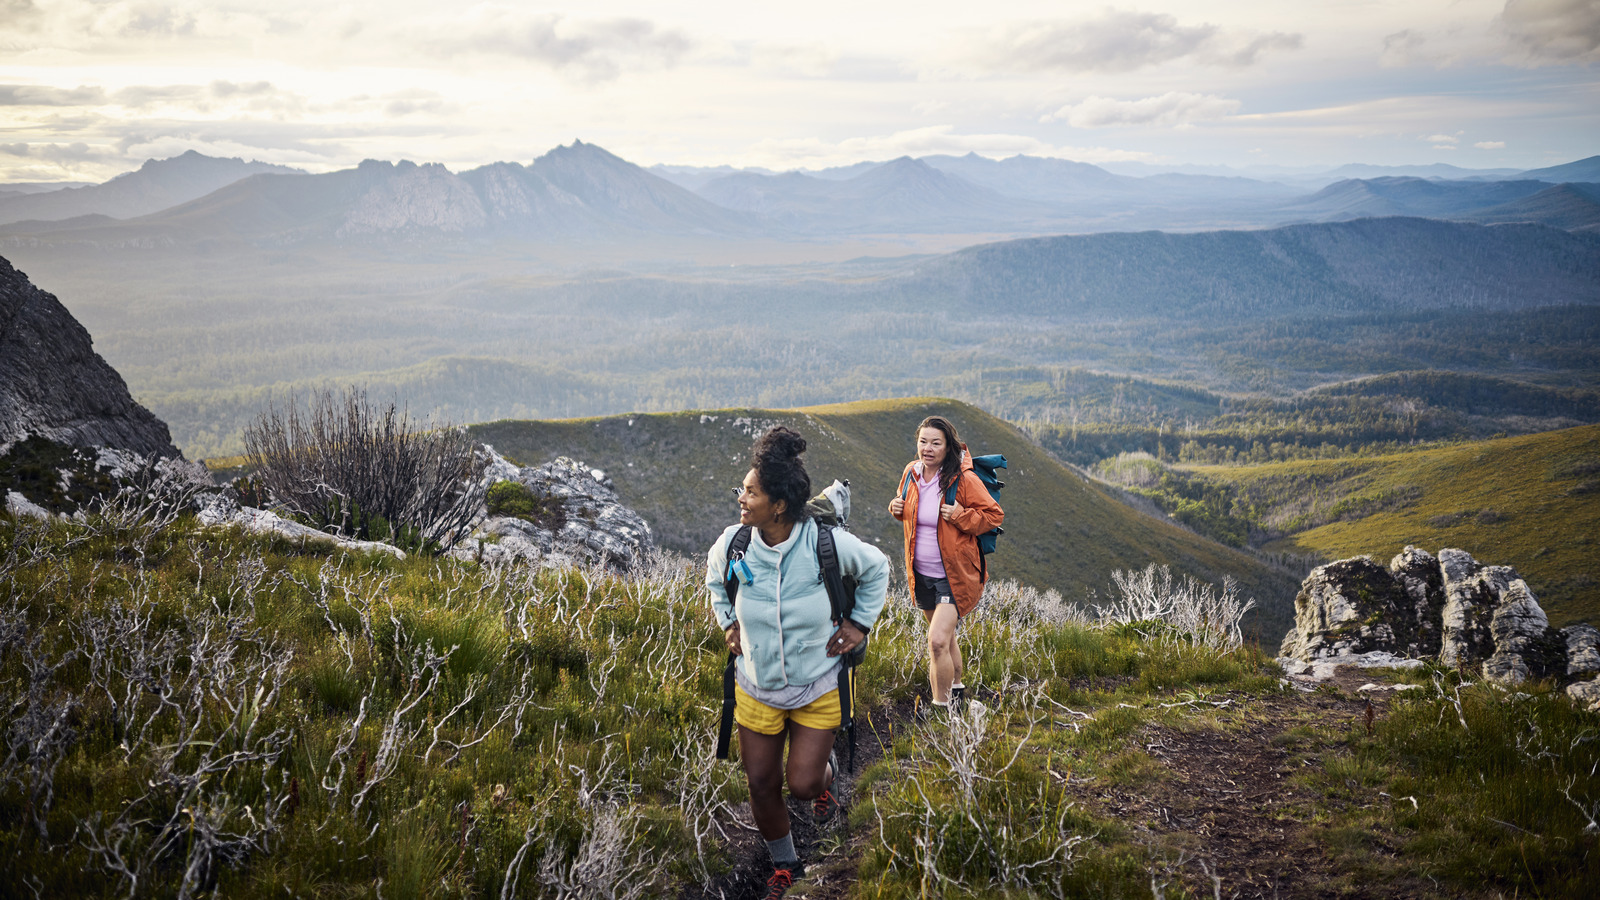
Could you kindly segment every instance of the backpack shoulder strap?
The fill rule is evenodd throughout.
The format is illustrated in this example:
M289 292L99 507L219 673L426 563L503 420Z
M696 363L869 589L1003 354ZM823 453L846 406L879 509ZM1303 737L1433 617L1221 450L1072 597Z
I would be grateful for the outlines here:
M723 700L715 755L717 759L728 759L736 703L735 686L735 658L730 652L723 673ZM741 526L730 539L727 551L728 566L724 573L724 583L729 602L736 601L739 582L732 574L731 562L742 558L750 543L752 534L752 526Z
M732 563L737 560L742 559L749 546L753 531L752 526L745 525L736 530L729 543L726 554L726 565L724 573L724 581L725 591L730 603L736 601L739 583L737 578L732 574Z
M842 623L853 611L853 603L845 590L832 527L818 523L817 546L817 558L823 581L829 597L832 620L836 623Z

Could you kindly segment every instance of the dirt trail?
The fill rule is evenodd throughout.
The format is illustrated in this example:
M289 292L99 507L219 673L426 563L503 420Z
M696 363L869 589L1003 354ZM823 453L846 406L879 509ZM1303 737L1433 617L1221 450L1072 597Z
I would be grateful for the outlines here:
M1216 694L1207 701L1235 700L1217 713L1225 727L1184 729L1150 725L1138 734L1136 743L1159 768L1146 783L1127 789L1053 772L1088 810L1126 823L1157 859L1156 876L1176 895L1180 884L1193 895L1211 897L1218 887L1223 898L1416 898L1445 896L1432 882L1367 884L1337 866L1306 825L1317 810L1336 807L1338 802L1297 786L1292 776L1305 767L1322 765L1320 756L1301 756L1283 748L1285 732L1301 727L1365 728L1369 696L1374 720L1385 715L1393 695L1389 690L1361 691L1362 685L1385 683L1367 671L1341 667L1324 689L1259 696ZM847 897L856 881L855 871L870 834L848 834L843 811L822 831L811 823L809 804L790 803L795 835L809 870L792 895L830 900ZM735 843L736 868L707 891L695 888L682 897L740 900L762 896L770 866L763 843L754 832L742 830ZM856 774L881 757L896 732L912 727L912 710L907 706L875 721L876 730L859 725ZM854 799L848 774L838 779L842 801L847 807Z

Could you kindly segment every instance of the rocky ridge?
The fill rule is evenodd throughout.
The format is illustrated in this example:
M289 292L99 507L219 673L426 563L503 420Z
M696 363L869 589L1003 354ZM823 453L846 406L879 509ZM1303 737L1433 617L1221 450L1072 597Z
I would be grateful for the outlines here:
M1512 567L1482 564L1465 551L1446 548L1436 556L1409 545L1385 567L1367 556L1341 560L1313 569L1295 599L1295 623L1280 647L1280 660L1293 675L1312 670L1330 671L1338 665L1392 665L1432 657L1443 665L1477 671L1488 680L1508 687L1543 678L1568 683L1567 694L1586 705L1600 709L1600 632L1586 623L1553 630L1530 587Z
M0 257L0 444L10 444L33 435L77 447L109 447L175 458L182 456L172 443L167 425L133 399L123 378L94 350L91 335L53 295L36 287L6 259Z
M496 453L491 446L484 446L491 459L485 471L486 482L514 481L528 488L537 499L559 506L560 513L542 522L514 516L489 516L487 510L472 534L449 551L452 557L493 562L525 561L550 566L577 564L602 565L619 572L627 571L655 547L649 524L637 512L621 503L610 478L603 471L563 456L537 467L520 467Z

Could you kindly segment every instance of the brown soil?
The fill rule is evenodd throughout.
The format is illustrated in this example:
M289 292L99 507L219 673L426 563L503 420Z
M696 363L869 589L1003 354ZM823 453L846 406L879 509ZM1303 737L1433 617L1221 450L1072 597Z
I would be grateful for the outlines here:
M1365 729L1369 695L1374 721L1386 714L1391 691L1359 692L1361 685L1385 682L1370 672L1342 667L1332 680L1312 692L1290 691L1268 696L1214 695L1207 700L1236 700L1218 713L1222 728L1149 727L1138 736L1137 745L1157 764L1152 776L1136 787L1108 787L1098 780L1051 772L1090 811L1123 822L1150 851L1155 871L1170 895L1234 898L1432 898L1464 896L1425 880L1373 879L1360 872L1345 871L1317 840L1312 824L1322 812L1337 812L1338 802L1299 785L1292 776L1308 766L1321 766L1320 755L1298 755L1281 747L1280 735L1299 726ZM870 834L849 834L843 809L823 831L811 823L809 804L790 803L796 843L809 869L790 895L815 900L848 897L855 885L858 863ZM761 897L771 868L763 841L751 830L741 830L734 841L735 869L705 892L695 886L681 897L738 900ZM875 730L859 722L856 774L883 756L895 733L912 726L912 709L905 707L874 715ZM852 802L849 775L837 779L843 804ZM1376 835L1369 854L1393 855Z

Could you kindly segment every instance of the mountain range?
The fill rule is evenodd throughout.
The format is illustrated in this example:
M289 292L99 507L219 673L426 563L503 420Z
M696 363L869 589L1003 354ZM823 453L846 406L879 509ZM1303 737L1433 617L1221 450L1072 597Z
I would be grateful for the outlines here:
M89 215L129 218L155 213L201 197L255 174L274 173L305 175L299 170L284 166L232 158L207 157L191 150L179 156L163 160L148 160L138 170L120 175L102 184L42 190L40 184L0 185L0 225L29 220L54 221Z
M642 168L591 144L578 143L553 149L527 165L504 161L455 174L439 164L367 161L352 169L320 174L190 154L147 164L102 185L36 193L0 192L0 233L49 244L122 245L233 241L273 246L309 241L444 240L625 241L653 235L695 239L804 241L861 234L1039 234L1146 230L1197 231L1385 216L1424 216L1488 222L1532 221L1570 230L1600 229L1600 206L1584 179L1600 180L1600 156L1507 179L1439 179L1389 175L1341 180L1308 194L1291 184L1237 177L1167 173L1135 178L1076 161L1019 156L997 161L971 154L867 163L814 173Z

